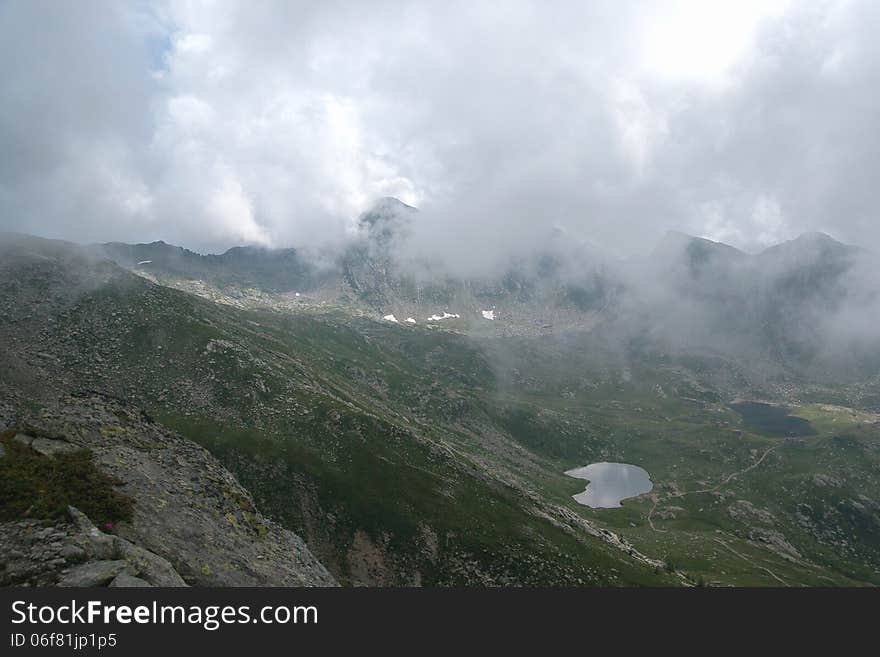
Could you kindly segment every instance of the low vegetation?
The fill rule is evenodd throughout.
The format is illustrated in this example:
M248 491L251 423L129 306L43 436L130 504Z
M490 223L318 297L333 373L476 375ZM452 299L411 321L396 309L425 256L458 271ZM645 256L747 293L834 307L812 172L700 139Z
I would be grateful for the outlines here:
M0 461L0 521L10 521L25 518L52 520L65 514L68 506L75 506L102 528L111 529L118 522L131 520L134 501L117 489L118 482L102 472L94 465L91 453L85 450L51 456L41 454L15 439L16 430L9 430L0 435L0 442L5 452Z

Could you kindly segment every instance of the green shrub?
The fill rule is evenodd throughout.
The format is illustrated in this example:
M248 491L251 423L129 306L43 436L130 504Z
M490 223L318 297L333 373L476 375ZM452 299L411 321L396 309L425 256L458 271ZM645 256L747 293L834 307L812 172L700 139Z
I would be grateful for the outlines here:
M87 450L47 457L12 439L17 431L6 431L0 437L6 453L0 460L0 520L7 521L29 518L48 520L62 516L70 504L83 512L98 526L103 528L121 521L131 521L134 500L115 489L121 482L103 473L94 465L91 452Z

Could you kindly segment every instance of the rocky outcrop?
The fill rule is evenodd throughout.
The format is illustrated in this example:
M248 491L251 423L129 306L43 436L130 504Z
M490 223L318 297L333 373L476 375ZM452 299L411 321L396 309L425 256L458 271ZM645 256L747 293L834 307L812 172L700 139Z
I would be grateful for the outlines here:
M88 449L97 468L119 482L118 490L134 500L133 519L99 529L82 513L71 506L66 517L48 522L24 518L0 524L0 585L122 586L335 586L335 580L296 534L261 516L245 488L213 457L202 448L150 420L147 416L119 401L97 395L41 400L42 409L35 414L13 404L15 415L0 420L18 428L17 441L46 456ZM0 389L9 400L15 391Z
M776 518L768 510L757 507L747 500L736 500L736 501L728 507L728 514L735 520L748 524L758 523L767 524L773 524Z
M755 528L749 532L748 537L751 542L766 547L789 561L795 561L801 559L801 554L786 538L781 532L774 530Z
M0 523L0 552L3 556L0 584L8 586L41 586L54 585L68 587L134 586L154 586L177 587L187 585L167 560L120 537L104 533L97 529L86 516L73 507L69 507L67 517L48 524L32 520Z
M85 563L70 569L57 584L62 587L98 587L107 585L115 580L117 576L125 572L128 567L127 561L119 560L113 561L96 561Z

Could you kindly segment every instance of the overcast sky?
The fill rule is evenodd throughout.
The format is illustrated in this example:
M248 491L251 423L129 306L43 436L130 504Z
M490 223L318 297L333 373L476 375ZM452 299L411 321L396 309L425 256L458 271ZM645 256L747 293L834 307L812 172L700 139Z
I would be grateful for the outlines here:
M824 231L851 243L880 249L877 184L880 152L880 2L748 0L505 2L296 2L289 0L118 2L7 0L0 3L0 53L5 65L0 91L0 228L84 242L164 240L205 251L247 242L278 246L312 246L344 239L358 213L378 197L392 195L421 208L418 234L426 248L463 251L469 258L522 251L548 240L586 242L620 252L645 248L672 228L753 250L807 231Z

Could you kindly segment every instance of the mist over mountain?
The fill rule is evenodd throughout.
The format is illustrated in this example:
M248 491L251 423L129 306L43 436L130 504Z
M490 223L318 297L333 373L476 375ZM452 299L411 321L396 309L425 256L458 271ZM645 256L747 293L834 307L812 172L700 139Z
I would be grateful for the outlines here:
M860 324L867 332L877 309L870 272L878 270L875 255L837 242L824 234L809 234L750 256L725 245L673 233L667 238L632 279L632 293L647 310L645 331L660 336L677 349L696 350L703 348L733 356L772 360L795 366L827 366L837 360L853 366L857 351L868 345L839 332L838 318L846 315L853 324L855 338ZM869 349L876 350L877 342L874 338Z
M115 471L104 450L124 448L130 471L119 489L127 501L107 508L125 541L118 549L148 551L157 565L124 573L139 580L221 584L268 581L276 570L292 581L349 585L694 584L703 576L719 583L870 583L880 562L880 492L875 474L880 405L876 334L845 328L869 320L875 295L859 285L872 254L813 234L753 256L707 240L672 233L645 259L599 263L540 251L491 276L471 280L421 266L417 277L389 251L407 231L386 215L364 223L364 232L323 269L293 250L241 248L206 256L166 244L83 246L8 233L0 242L0 299L10 315L0 330L0 465L24 491L40 490L22 464L85 449L76 467ZM255 555L275 522L272 557L252 566L244 552L229 561L226 542L201 555L214 566L200 574L186 541L158 542L150 524L158 513L176 538L187 534L177 519L212 501L213 487L193 489L191 495L155 503L156 472L176 490L176 469L143 461L157 435L185 450L193 439L219 460L210 470L253 496L253 507L237 492L228 514L205 516L198 532L216 532L232 522L229 537ZM111 554L91 546L82 567L62 561L47 571L28 538L32 521L4 505L0 542L23 555L8 574L9 583L83 581L102 586L121 574ZM654 491L625 501L622 517L578 506L567 470L585 462L633 461L650 468ZM69 542L98 518L95 495L110 495L104 483L89 494L63 488L73 512L40 507L40 517ZM712 480L710 504L682 492L678 480ZM719 539L756 554L765 569L716 551ZM293 561L284 550L297 544Z
M778 370L803 374L852 376L856 370L867 373L879 362L880 339L873 327L880 310L875 284L880 267L872 252L841 243L822 233L809 233L752 255L718 242L670 231L645 255L622 259L604 254L601 250L559 239L553 245L541 244L534 252L493 261L491 266L462 266L434 251L422 252L414 237L429 218L394 198L383 198L359 218L359 230L344 247L316 254L294 249L234 248L218 255L202 255L160 242L146 245L105 244L95 248L121 265L147 274L208 283L217 288L249 287L277 294L346 305L382 316L421 322L440 313L465 316L467 331L519 334L594 332L624 351L634 344L650 345L651 349L710 354L739 359L771 374Z

